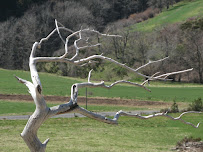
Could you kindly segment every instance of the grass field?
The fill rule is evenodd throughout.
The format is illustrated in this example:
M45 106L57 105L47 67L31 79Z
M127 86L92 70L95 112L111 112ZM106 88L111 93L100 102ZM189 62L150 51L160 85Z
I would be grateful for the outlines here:
M170 9L169 10L165 10L161 13L159 14L155 17L144 22L133 25L132 28L133 29L140 31L151 31L162 26L169 24L171 24L185 21L186 20L189 18L194 17L198 17L203 16L203 1L201 0L195 0L188 2L188 0L185 0L185 1L177 3L174 7L170 7Z
M179 122L170 120L166 118L159 117L147 120L142 120L134 118L125 117L121 117L117 126L105 124L88 118L76 118L64 119L60 118L47 120L41 127L38 133L40 140L43 141L50 137L50 141L47 147L47 151L50 152L56 151L59 152L65 151L78 152L120 152L161 152L170 151L171 148L175 147L177 141L181 140L186 136L201 137L203 140L203 125L196 129L190 126L185 125ZM0 145L0 152L25 152L29 151L25 144L20 135L27 121L21 120L10 121L6 120L0 120L0 132L1 136ZM200 121L203 121L203 117L197 114L191 114L183 117L184 120L190 121L196 124Z
M104 152L108 151L113 152L140 152L161 152L170 151L171 148L175 147L176 142L187 136L200 137L203 139L203 125L196 129L190 126L185 125L179 122L173 121L166 118L155 118L148 120L141 120L134 118L121 117L119 120L119 125L117 126L105 124L88 118L69 118L71 119L56 118L47 120L39 129L38 135L41 141L50 138L50 143L48 144L47 151L55 151L60 152L64 151L81 152ZM145 100L160 100L169 101L174 100L187 102L202 96L203 85L170 83L165 84L156 82L150 87L152 93L147 92L143 89L126 85L118 85L110 90L106 90L101 88L92 89L88 89L88 92L91 92L92 96L114 97L123 98L133 98ZM0 120L0 151L5 152L25 152L29 151L26 145L19 134L21 133L27 121L25 120ZM40 77L44 88L44 94L49 95L69 95L71 85L74 83L84 81L84 80L62 77L50 74L40 73ZM27 88L23 85L17 82L13 76L14 74L25 79L30 80L30 73L25 71L9 70L0 69L0 74L1 78L0 83L0 93L15 94L27 94ZM8 101L0 100L0 115L13 115L30 114L34 111L35 105L31 103L15 101ZM126 111L131 110L137 110L136 107L95 105L89 105L87 110L100 111L117 111L121 109ZM198 114L189 114L182 118L195 124L203 120L203 116ZM81 95L85 96L85 90L81 90ZM48 103L49 107L55 105L54 103Z
M56 118L47 120L40 128L38 132L38 135L41 141L43 141L50 137L50 141L47 147L47 152L60 152L64 151L79 152L164 152L169 152L176 144L180 140L187 136L199 137L203 139L203 124L197 129L177 121L173 121L166 118L159 117L147 120L142 120L134 118L124 117L120 117L118 126L105 124L88 118ZM167 83L153 82L149 87L152 91L151 93L139 88L127 85L118 85L109 90L101 88L88 88L88 97L100 97L115 98L132 99L156 101L164 101L169 102L173 101L190 103L192 101L200 97L203 99L203 85L181 83ZM165 10L156 17L142 23L136 24L136 28L132 26L134 29L142 31L151 31L156 28L167 24L171 24L184 21L188 18L195 16L203 16L203 0L195 0L188 3L182 2L175 5L168 10ZM0 120L0 152L25 152L29 151L20 134L28 120ZM43 87L43 94L47 95L70 96L70 89L72 84L87 81L81 79L65 77L44 73L40 73L40 77ZM23 85L17 82L13 75L15 75L30 81L30 73L25 71L0 69L0 94L28 94L27 88ZM0 100L0 115L18 115L31 114L35 108L34 102L11 101ZM100 111L117 111L121 109L125 111L137 110L142 108L126 106L88 105L88 110L99 112ZM199 122L203 122L203 114L188 114L182 118L195 124ZM79 96L85 96L85 89L81 89L79 92ZM54 103L48 103L48 106L52 106L57 105ZM176 116L179 114L171 114Z
M0 100L0 115L29 115L33 113L35 109L35 104L32 102L13 101L10 101ZM142 108L131 106L122 106L104 105L88 105L88 110L96 112L109 111L116 111L114 112L121 110L128 111L139 110L148 109L146 108ZM51 103L46 104L50 107L53 106L60 104L63 104L61 103L55 103L57 104ZM85 105L82 105L80 106L85 108Z
M190 102L200 97L203 98L203 85L196 84L174 83L169 82L167 83L153 82L149 88L150 88L152 92L148 92L144 89L132 86L126 85L117 85L111 89L97 88L88 88L88 97L103 97L114 98L135 99L141 100L160 101L172 101L174 100L178 102ZM40 76L43 88L43 95L47 95L70 96L70 89L72 84L87 80L76 79L67 77L63 77L51 74L44 73L40 73ZM26 80L30 80L30 73L25 71L12 70L8 70L0 69L0 77L1 75L0 84L0 94L28 94L26 86L17 82L13 75L16 75ZM79 96L85 96L85 87L79 91Z

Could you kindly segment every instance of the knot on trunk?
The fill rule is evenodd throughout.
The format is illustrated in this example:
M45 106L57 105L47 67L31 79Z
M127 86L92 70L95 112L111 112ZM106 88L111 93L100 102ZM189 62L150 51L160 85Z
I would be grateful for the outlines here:
M39 93L40 95L42 90L40 85L37 85L37 90Z

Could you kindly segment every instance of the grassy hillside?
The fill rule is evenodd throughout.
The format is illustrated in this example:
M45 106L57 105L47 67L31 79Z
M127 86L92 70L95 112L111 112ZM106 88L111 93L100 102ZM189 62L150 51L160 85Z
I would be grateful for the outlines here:
M114 98L137 99L141 100L164 101L173 101L173 100L186 102L190 102L199 97L203 98L203 86L194 84L174 83L154 82L156 83L151 83L151 86L149 86L152 92L148 92L144 89L132 86L126 85L118 85L109 90L110 89L98 88L88 88L88 97L103 97ZM63 77L51 74L43 73L39 73L43 88L43 95L47 95L70 96L70 89L73 84L79 82L85 82L86 80L79 79L67 77ZM18 83L14 76L15 75L27 80L30 80L30 73L25 71L13 70L8 70L0 69L0 94L28 94L26 86L20 83ZM85 96L85 87L79 91L79 96Z
M188 0L185 0L174 5L173 7L171 6L169 10L165 10L161 13L159 14L155 17L143 22L133 25L132 24L132 28L135 30L142 31L151 31L162 26L169 24L171 24L185 21L186 20L189 18L194 17L198 17L203 16L203 0L195 0L188 2Z

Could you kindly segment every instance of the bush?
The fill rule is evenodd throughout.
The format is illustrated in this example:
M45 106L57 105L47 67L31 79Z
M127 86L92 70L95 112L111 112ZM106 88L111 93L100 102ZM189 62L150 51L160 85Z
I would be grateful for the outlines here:
M165 112L171 113L175 113L179 112L178 104L174 101L174 102L171 107L172 108L169 108L161 109L160 112L167 113Z
M203 106L202 99L200 98L197 99L192 102L193 103L189 105L188 111L203 111Z
M131 14L129 17L129 19L135 20L137 24L138 23L141 22L148 19L148 18L152 18L157 14L159 13L159 9L155 9L149 8L143 12L139 13Z
M186 137L184 138L180 141L178 141L176 146L180 146L184 145L189 142L197 142L201 141L201 138L195 138L191 136L190 137Z
M170 111L171 113L175 113L179 112L178 104L177 104L175 100L171 107Z

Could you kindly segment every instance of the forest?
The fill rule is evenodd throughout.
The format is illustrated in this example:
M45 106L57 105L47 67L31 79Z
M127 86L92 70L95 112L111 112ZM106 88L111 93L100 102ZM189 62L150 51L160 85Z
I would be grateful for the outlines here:
M42 37L46 37L55 27L55 19L66 27L74 31L84 28L89 28L97 30L103 33L119 34L123 38L114 37L106 39L97 35L93 35L92 43L102 43L101 46L82 51L82 55L86 56L94 52L98 54L102 53L121 62L126 64L131 67L136 67L145 64L150 60L155 60L169 56L168 61L143 69L143 73L147 75L152 75L156 70L160 72L182 70L182 69L195 68L192 72L171 77L175 81L183 81L188 82L203 83L203 16L198 16L192 17L183 22L178 22L154 28L153 30L139 30L137 25L152 18L165 11L171 11L176 8L173 6L181 0L2 0L0 7L0 68L9 69L14 69L29 70L28 61L29 63L29 56L32 46L35 41L39 41ZM88 71L92 68L99 73L92 76L93 79L101 79L111 81L117 78L117 77L127 79L139 80L140 78L129 73L123 69L107 63L100 64L104 62L99 60L96 63L82 67L77 67L64 63L42 63L38 64L38 70L44 72L54 73L65 76L80 77L87 77ZM58 56L60 52L63 52L63 44L56 33L49 42L42 46L41 51L36 55L41 56ZM195 1L193 0L187 0L187 4ZM64 37L68 33L62 33ZM74 51L73 47L70 51ZM70 43L74 41L74 39Z

